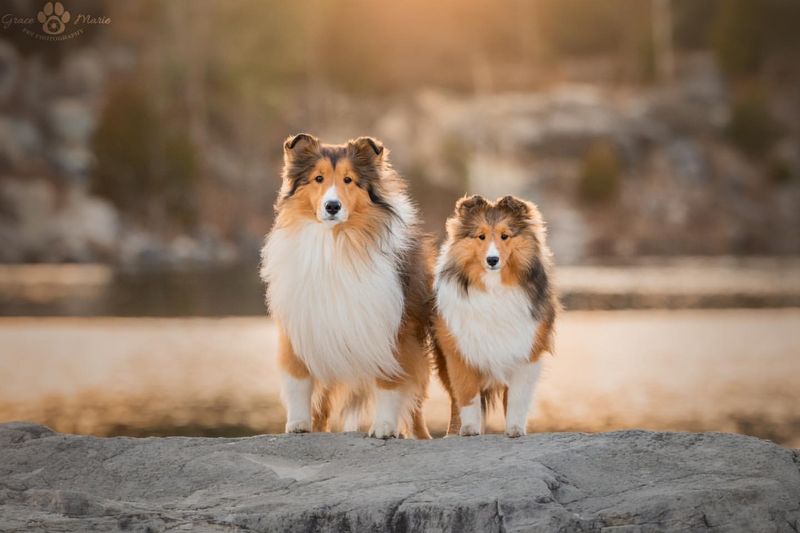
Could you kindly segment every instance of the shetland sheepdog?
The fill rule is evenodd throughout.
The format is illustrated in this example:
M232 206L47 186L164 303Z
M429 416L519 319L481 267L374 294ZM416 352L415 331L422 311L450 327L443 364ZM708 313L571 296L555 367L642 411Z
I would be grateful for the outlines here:
M267 303L279 328L279 363L283 378L283 399L287 412L286 432L328 431L333 407L338 404L345 431L357 431L366 406L375 413L368 435L385 439L412 433L417 438L430 438L421 410L431 372L427 349L432 310L432 250L420 233L416 209L407 196L405 181L392 169L386 148L377 140L364 136L340 145L323 144L311 134L299 134L285 140L282 185L276 205L276 218L262 251L261 277L267 286Z
M512 438L526 435L526 425L534 390L540 371L542 353L552 351L555 319L560 306L551 279L550 252L545 241L545 227L539 211L534 204L507 195L493 203L477 195L458 200L454 213L447 221L447 238L440 250L435 269L434 353L439 377L451 398L451 416L448 434L479 435L483 432L485 408L502 394L506 418L505 434Z

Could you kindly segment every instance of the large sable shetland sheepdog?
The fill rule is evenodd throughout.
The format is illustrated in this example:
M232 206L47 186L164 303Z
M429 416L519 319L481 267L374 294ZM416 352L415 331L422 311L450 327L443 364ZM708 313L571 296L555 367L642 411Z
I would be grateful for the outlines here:
M447 239L440 250L435 271L435 295L437 314L434 320L436 363L440 379L451 397L451 418L448 434L477 435L483 431L483 409L502 393L506 417L506 434L511 437L525 436L527 419L535 385L539 375L543 352L552 350L554 324L559 305L550 274L550 252L545 241L545 228L539 211L534 204L508 195L492 203L479 195L458 200L454 214L447 220Z
M432 255L418 229L417 214L406 193L405 183L388 162L388 152L379 141L364 136L341 145L322 144L309 134L300 134L285 140L283 181L276 207L276 219L262 252L261 278L267 283L267 302L279 328L279 361L283 376L283 398L287 412L286 432L327 431L334 399L341 399L344 431L357 430L364 405L375 408L369 435L379 438L392 438L408 432L419 438L430 438L421 411L429 379L430 365L426 350L432 310Z

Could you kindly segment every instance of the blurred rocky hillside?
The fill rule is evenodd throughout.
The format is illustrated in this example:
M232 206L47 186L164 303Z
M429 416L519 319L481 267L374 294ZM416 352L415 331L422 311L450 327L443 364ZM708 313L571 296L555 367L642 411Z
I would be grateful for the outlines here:
M601 257L696 254L800 254L800 89L798 70L797 4L788 0L557 2L553 0L425 4L420 1L377 7L363 0L338 3L319 0L300 7L278 2L109 2L72 0L67 10L105 13L113 22L66 42L38 42L13 26L0 30L0 262L110 262L127 268L202 265L251 260L271 222L284 137L305 130L334 143L365 133L383 139L422 208L428 229L439 234L456 198L465 193L519 194L538 202L548 222L558 261L569 264ZM0 11L35 17L29 2L10 1Z

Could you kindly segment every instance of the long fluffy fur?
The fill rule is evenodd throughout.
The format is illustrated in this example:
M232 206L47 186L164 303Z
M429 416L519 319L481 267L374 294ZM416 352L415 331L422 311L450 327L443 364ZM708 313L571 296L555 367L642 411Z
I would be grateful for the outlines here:
M457 432L459 424L459 409L467 405L475 393L480 393L484 409L502 396L505 404L509 386L524 364L537 362L543 352L552 351L555 318L560 307L551 278L550 253L545 241L544 223L536 206L531 203L511 197L504 197L492 203L478 195L458 201L454 215L447 222L447 239L440 250L435 269L435 291L436 307L434 351L438 375L452 399L450 433ZM488 271L483 261L489 245L501 247L502 270Z
M370 395L375 385L414 382L400 416L418 437L428 434L420 410L427 383L428 362L423 349L428 336L432 303L431 292L432 277L426 258L427 241L421 237L416 209L407 196L404 183L387 161L388 152L374 139L360 138L341 145L324 145L310 135L302 134L287 140L282 189L276 207L276 221L262 250L261 277L267 285L267 303L287 339L286 356L301 373L307 371L322 391L340 391L337 396L358 399L349 408L362 411L365 395ZM355 180L348 186L352 199L350 219L332 228L316 219L302 196L314 188L313 175L321 161L335 169L345 165ZM319 418L328 417L331 396L316 393ZM323 428L327 422L315 420L315 428ZM343 385L351 392L340 393Z

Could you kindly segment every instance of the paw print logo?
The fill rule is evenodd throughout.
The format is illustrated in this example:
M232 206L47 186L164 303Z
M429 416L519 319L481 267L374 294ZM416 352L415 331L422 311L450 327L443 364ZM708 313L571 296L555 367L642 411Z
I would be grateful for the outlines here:
M58 35L64 32L66 25L69 21L71 17L70 12L66 10L61 2L47 2L37 16L37 20L42 24L42 28L45 33L51 35Z

